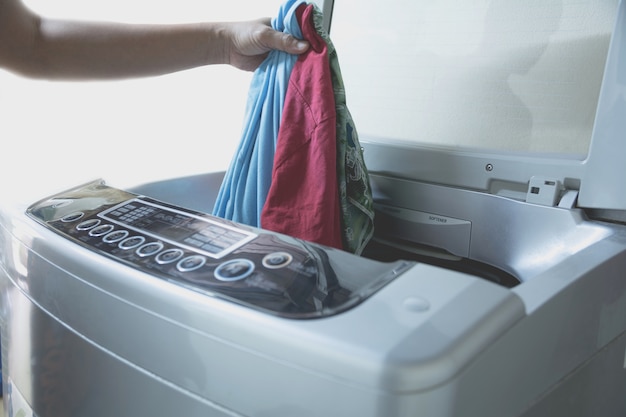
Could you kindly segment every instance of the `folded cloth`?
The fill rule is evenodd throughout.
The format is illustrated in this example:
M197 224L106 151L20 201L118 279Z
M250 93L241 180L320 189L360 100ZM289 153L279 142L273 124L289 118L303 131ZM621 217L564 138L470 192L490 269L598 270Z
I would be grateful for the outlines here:
M217 197L213 213L217 216L253 226L259 227L261 212L269 190L275 150L288 82L297 56L280 51L273 50L255 72L250 86L241 140L225 176ZM278 15L272 21L272 27L276 30L290 34L301 40L302 36L295 12L298 7L305 4L305 0L288 0L280 7Z
M343 248L342 239L337 176L336 133L336 118L334 92L330 72L327 44L316 31L313 21L314 5L310 5L303 11L299 8L297 13L304 38L310 43L310 48L298 57L290 77L278 139L270 189L262 212L261 223L262 228L287 234L291 236L338 248Z

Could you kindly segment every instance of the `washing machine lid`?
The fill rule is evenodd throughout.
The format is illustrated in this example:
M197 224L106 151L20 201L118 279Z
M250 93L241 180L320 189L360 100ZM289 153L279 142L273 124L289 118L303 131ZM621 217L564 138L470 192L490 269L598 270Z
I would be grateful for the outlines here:
M626 168L624 157L626 153L626 47L626 4L617 0L584 3L569 0L557 2L513 2L498 0L465 3L449 0L434 3L427 1L376 2L366 7L356 0L336 0L333 7L331 36L338 50L349 107L357 125L370 171L384 175L480 191L543 205L626 211L626 193L622 192Z

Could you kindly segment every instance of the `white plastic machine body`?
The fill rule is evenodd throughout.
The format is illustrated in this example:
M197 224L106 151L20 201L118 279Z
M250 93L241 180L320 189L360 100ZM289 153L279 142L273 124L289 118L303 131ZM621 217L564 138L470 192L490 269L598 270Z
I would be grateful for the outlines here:
M626 127L626 4L612 2L610 41L599 93L588 155L579 159L517 152L467 150L457 146L418 145L392 134L384 141L377 132L362 137L378 210L376 238L361 257L209 216L222 174L210 174L160 181L121 189L96 181L0 209L0 277L2 350L5 415L12 417L117 416L388 417L625 416L626 404L626 211L620 179L626 174L624 134ZM336 0L334 8L324 3L326 13L333 11L332 35L351 44L336 28L345 23L349 1Z

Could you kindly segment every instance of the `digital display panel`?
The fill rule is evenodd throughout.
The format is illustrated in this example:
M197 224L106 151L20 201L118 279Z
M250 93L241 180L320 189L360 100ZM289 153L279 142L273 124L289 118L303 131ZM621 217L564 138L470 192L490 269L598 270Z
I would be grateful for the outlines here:
M204 217L196 216L137 198L123 203L101 213L99 217L130 229L182 247L203 253L214 258L220 258L255 238L256 234L233 227L228 226Z

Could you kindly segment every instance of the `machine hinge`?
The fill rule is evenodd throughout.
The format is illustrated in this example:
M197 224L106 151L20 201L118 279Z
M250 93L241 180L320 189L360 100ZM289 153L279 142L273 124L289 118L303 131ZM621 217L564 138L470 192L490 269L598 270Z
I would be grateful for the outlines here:
M572 209L576 204L578 191L565 189L560 181L555 179L537 176L534 176L530 179L526 198L526 202L529 203L553 207L558 205L558 207Z

